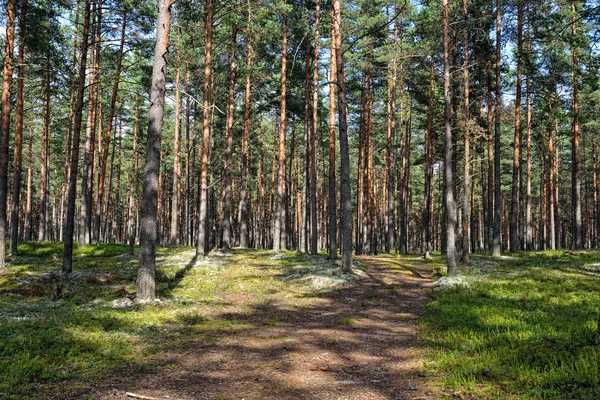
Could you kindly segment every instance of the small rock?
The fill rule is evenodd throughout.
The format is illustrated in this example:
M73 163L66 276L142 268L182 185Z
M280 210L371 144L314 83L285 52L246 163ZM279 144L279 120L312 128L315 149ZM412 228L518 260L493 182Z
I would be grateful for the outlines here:
M113 300L110 304L110 307L115 308L125 308L132 307L134 306L134 302L130 299L125 297L126 298L121 298Z

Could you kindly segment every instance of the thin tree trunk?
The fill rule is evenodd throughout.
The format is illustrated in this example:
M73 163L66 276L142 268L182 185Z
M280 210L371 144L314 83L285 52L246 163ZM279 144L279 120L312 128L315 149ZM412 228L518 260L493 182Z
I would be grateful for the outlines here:
M279 137L278 173L277 196L277 208L275 216L273 250L278 251L286 247L286 212L285 208L286 200L286 184L285 180L286 152L286 146L285 142L286 134L286 125L287 67L287 15L283 14L282 34L283 38L282 45L282 58L281 95Z
M319 30L320 18L320 0L316 0L315 21L314 53L313 62L313 75L312 96L313 100L312 107L312 113L310 136L310 150L311 160L310 164L311 168L310 191L311 230L311 254L317 254L318 250L318 229L317 206L317 168L316 164L317 160L316 155L318 104L318 81L319 75L318 71L319 59L319 46L320 34Z
M338 115L339 133L341 164L341 201L342 205L340 227L341 240L342 270L346 272L352 272L352 212L350 178L350 166L348 142L347 109L346 90L344 64L342 48L342 38L340 29L341 23L341 13L340 0L333 0L333 16L332 20L333 28L333 35L335 46L337 76L338 94Z
M513 152L512 188L511 197L510 228L510 251L514 252L518 251L520 246L518 221L519 213L519 188L520 162L521 138L522 134L521 121L521 101L522 79L522 58L523 36L523 2L517 4L517 71L516 75L517 79L516 85L515 108L515 116Z
M247 72L246 74L244 104L244 127L242 141L241 167L240 190L240 197L239 214L238 218L240 226L240 247L247 248L248 244L249 229L248 224L248 204L247 200L248 194L248 185L247 181L248 171L249 141L251 125L251 92L252 88L251 81L251 72L253 52L253 44L250 29L250 17L251 13L250 6L248 2L248 17L249 19L247 27L248 43L246 63Z
M443 36L444 58L444 119L445 141L445 157L444 161L445 181L446 190L445 193L445 201L447 217L446 234L447 271L450 276L456 274L456 239L455 235L456 221L456 206L454 198L454 177L452 165L453 156L451 122L451 108L450 77L449 50L448 0L442 0L442 14Z
M25 68L25 21L27 9L27 0L22 0L20 15L19 58L18 59L18 76L16 106L15 135L14 144L14 169L12 200L11 211L11 223L10 252L13 256L17 254L17 248L19 237L19 210L21 189L22 165L23 133L24 92Z
M232 244L232 223L231 219L232 197L232 184L231 180L232 158L234 119L235 81L236 83L236 63L237 29L234 25L232 35L229 90L227 99L226 120L226 124L227 136L226 141L224 174L225 186L225 194L222 217L222 228L223 232L222 247L225 252L230 251Z
M108 119L107 124L107 130L103 140L102 147L103 151L101 155L100 164L100 178L98 186L96 209L96 230L95 235L98 241L100 238L100 231L101 227L100 220L100 216L102 212L107 161L108 161L109 149L116 109L116 105L122 66L123 53L126 29L127 15L127 10L124 10L122 18L121 37L120 41L112 93ZM100 8L102 4L100 0Z
M203 129L202 154L200 184L198 234L196 252L196 257L204 257L207 252L206 246L207 236L208 177L210 137L210 92L212 60L212 38L213 24L214 0L207 0L205 15L205 54L203 108Z
M155 300L155 263L157 240L157 212L158 190L158 176L160 171L161 141L164 110L164 102L166 86L167 59L170 22L170 6L171 0L158 0L158 17L152 76L152 86L150 94L151 107L149 113L148 136L146 150L142 202L140 209L140 249L138 275L136 285L136 297L139 302L150 302Z
M579 249L583 248L582 231L581 187L581 180L579 162L579 142L580 136L579 113L578 95L579 89L579 68L578 53L573 42L571 45L572 67L572 149L571 153L572 157L572 161L571 165L572 169L572 222L573 248ZM571 0L571 10L572 14L571 21L571 30L574 38L577 33L577 21L576 16L578 12L575 1Z
M33 239L32 218L32 198L33 194L32 187L32 178L33 156L32 152L33 136L33 126L30 126L29 136L28 159L28 167L27 190L27 194L25 214L25 240L30 241Z
M397 120L396 117L397 109L396 105L397 89L398 47L397 43L399 34L399 24L397 19L394 25L393 41L392 44L394 49L393 54L391 77L391 86L389 104L389 113L390 113L386 152L386 164L385 168L386 172L387 192L386 240L385 250L389 254L394 248L394 242L395 200L394 181L395 149L393 148L395 141ZM397 3L393 4L397 9Z
M462 255L461 260L464 264L469 262L470 244L470 175L470 131L469 88L469 29L468 0L463 0L463 12L465 25L463 39L464 58L463 71L464 97L464 159L463 197L462 202L463 209L462 218L463 231L462 234Z
M525 217L526 229L526 249L530 251L534 250L533 245L533 232L532 209L532 175L531 154L532 114L532 109L530 93L531 88L530 87L531 76L527 76L527 93L526 97L527 107L527 145L526 143L527 151L527 172L526 179L527 183L526 190L526 213Z
M137 144L139 125L139 112L138 97L136 93L134 117L132 153L131 176L130 181L128 207L127 228L127 235L129 243L129 254L133 256L135 241L135 232L134 209L137 192Z
M337 207L336 176L336 125L335 108L336 96L335 92L336 68L336 60L333 25L331 31L330 61L329 90L329 227L329 257L334 261L337 257Z
M40 223L38 229L38 240L48 240L48 219L49 181L50 147L50 130L51 126L50 103L50 56L49 51L46 54L46 71L44 81L45 85L44 102L44 111L42 131L42 156L40 166L40 176L41 180L40 187Z
M496 0L496 85L495 94L496 98L495 111L495 123L494 162L494 212L493 235L493 241L492 256L499 257L502 251L501 230L501 177L500 163L501 125L501 110L502 106L501 81L501 0Z
M82 38L81 57L79 73L79 78L74 118L73 135L73 147L71 153L71 159L69 177L69 182L67 200L67 211L63 238L64 244L64 248L62 270L63 277L67 278L72 271L72 260L74 233L77 174L79 155L79 146L83 112L83 106L86 78L86 66L88 46L88 40L90 20L90 6L91 0L86 0Z
M181 97L180 78L181 66L180 31L178 27L177 33L176 64L175 91L175 112L174 135L174 142L173 153L174 157L173 166L172 189L171 212L170 230L169 243L175 245L179 244L180 196L181 165L180 152L180 138L181 134L180 130L181 122Z
M425 181L424 200L423 221L424 259L430 259L433 251L432 234L433 210L434 169L433 168L435 145L435 141L433 131L433 118L435 102L435 70L433 61L431 65L430 78L429 105L427 126L425 134L425 157L426 161L425 168Z

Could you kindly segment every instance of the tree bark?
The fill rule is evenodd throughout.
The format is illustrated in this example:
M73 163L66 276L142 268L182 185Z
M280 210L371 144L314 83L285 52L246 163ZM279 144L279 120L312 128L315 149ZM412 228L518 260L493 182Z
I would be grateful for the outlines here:
M83 112L83 105L86 80L86 66L88 47L88 40L90 20L90 6L91 0L85 0L84 24L83 28L81 50L81 58L79 72L79 78L74 116L73 136L68 189L66 218L63 238L64 244L62 271L63 277L67 278L72 271L72 260L74 233L77 174L79 155L79 146Z
M196 257L204 257L207 253L207 232L208 196L208 171L209 163L210 133L210 90L212 67L212 40L214 9L214 0L207 0L205 14L205 53L203 107L203 129L202 152L199 205L198 222L198 231L196 253Z
M446 232L446 241L447 271L449 276L456 275L456 239L455 235L456 219L456 206L454 198L454 177L452 165L453 156L451 122L451 108L450 77L449 49L448 0L442 0L442 13L444 60L444 119L445 141L445 156L444 160L445 182L446 189L445 194L445 201L447 217Z
M430 77L429 106L427 127L425 133L425 157L426 161L425 166L425 183L424 198L423 221L423 234L424 248L423 250L425 259L430 259L433 251L432 234L433 210L434 172L433 166L434 160L435 142L433 130L433 118L435 102L435 67L434 69L433 59L431 63Z
M501 91L501 0L496 0L496 63L495 116L494 167L494 211L493 234L493 241L492 256L496 257L500 257L502 251L501 230L501 173L500 167L501 121L502 96Z
M132 156L131 173L128 204L127 227L127 239L129 243L129 254L133 256L135 241L135 229L134 210L137 194L137 144L139 125L139 114L138 95L136 94L134 117L133 133Z
M286 137L286 122L287 70L287 14L283 14L282 34L283 38L282 43L282 63L280 117L279 136L278 170L277 189L277 207L275 216L274 233L273 250L278 251L286 247L286 184L285 180L286 172L286 145L285 141Z
M464 127L464 164L463 195L462 204L463 208L462 219L462 255L461 260L464 264L469 262L470 244L470 184L470 135L469 84L469 29L468 0L463 0L463 11L465 26L464 24L463 41L464 60L463 69L464 101L463 119Z
M580 135L578 95L579 91L579 68L578 53L574 43L572 41L571 45L572 67L572 147L571 153L572 157L572 231L573 241L572 245L574 249L579 249L583 248L582 231L581 183L579 160L579 147ZM571 0L571 10L572 14L571 21L571 30L574 42L577 32L577 19L578 11L574 0Z
M394 145L395 141L397 120L396 116L397 110L396 104L397 88L398 49L397 43L399 34L399 24L397 19L394 25L393 42L393 55L391 77L391 83L389 111L390 115L389 122L389 127L387 131L386 164L385 168L386 172L387 200L386 231L386 239L385 249L388 254L394 249L394 241L395 201L395 186L394 179L395 152ZM395 9L398 4L395 3Z
M516 75L517 79L516 85L515 108L515 115L513 151L512 191L511 196L510 231L510 251L515 252L520 250L518 218L520 213L519 208L519 188L521 140L522 133L521 122L521 101L522 79L522 59L523 37L523 16L524 12L523 7L523 3L519 2L517 6L517 71Z
M222 249L227 252L232 248L232 223L231 219L232 197L232 184L231 180L232 158L234 114L235 87L237 66L236 61L237 33L237 28L233 26L230 65L230 78L228 95L227 99L226 120L226 129L227 133L225 155L224 178L225 182L224 187L225 192L222 217L222 228L223 232L222 245Z
M169 240L170 244L175 245L179 244L180 199L181 161L180 155L181 117L181 89L180 85L181 65L180 30L178 27L177 32L176 64L175 91L175 112L173 156L174 154L172 185L171 212L170 231Z
M320 4L320 0L316 0L315 21L314 53L313 62L313 74L312 97L313 101L312 108L312 113L310 136L310 153L311 157L310 164L311 168L310 172L311 176L310 183L310 200L311 222L311 247L310 245L311 254L316 255L318 251L318 234L317 201L317 159L316 154L318 105L318 82L319 44Z
M337 257L337 212L336 171L336 119L335 115L336 89L335 83L336 77L336 59L333 26L332 24L331 33L330 57L329 86L329 188L328 186L329 201L328 205L329 211L329 257L334 261Z
M11 255L16 255L19 236L19 210L21 189L23 137L24 90L25 72L25 38L26 30L25 21L27 9L27 0L22 0L20 15L19 57L18 58L18 76L16 106L15 135L14 142L14 169L12 200L11 211L11 224L10 251Z
M340 227L341 243L342 265L342 270L346 272L352 272L352 212L350 178L350 166L348 142L347 109L346 90L344 64L342 45L342 38L340 30L341 22L341 11L340 0L333 0L333 37L335 44L338 94L338 116L341 166L341 201L342 205Z
M150 95L151 104L149 115L148 134L142 198L140 210L140 250L138 274L136 285L136 297L139 302L152 302L155 297L155 262L157 239L157 212L158 190L158 177L160 169L160 155L165 93L166 89L167 56L170 24L170 0L158 0L158 17L152 76L152 85Z

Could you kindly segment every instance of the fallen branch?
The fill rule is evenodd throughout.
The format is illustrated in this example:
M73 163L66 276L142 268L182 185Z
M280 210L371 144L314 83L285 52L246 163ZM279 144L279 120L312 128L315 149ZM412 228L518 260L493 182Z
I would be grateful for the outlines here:
M125 392L126 396L128 397L145 400L164 400L164 398L160 398L147 396L142 395L133 393L131 392Z

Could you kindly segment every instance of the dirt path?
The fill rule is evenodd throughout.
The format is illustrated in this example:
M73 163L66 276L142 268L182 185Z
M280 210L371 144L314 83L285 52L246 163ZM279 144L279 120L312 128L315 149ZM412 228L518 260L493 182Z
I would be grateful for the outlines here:
M389 258L361 257L369 265L368 277L359 284L324 297L307 299L306 306L285 306L285 301L274 305L262 307L248 316L230 315L232 319L244 318L249 328L231 332L212 347L198 346L187 343L163 355L163 367L156 371L142 376L132 373L113 386L119 389L103 397L107 399L124 398L124 390L158 398L185 399L429 399L424 382L418 375L422 361L417 336L420 318L423 314L431 278L427 267L415 265L407 269Z

